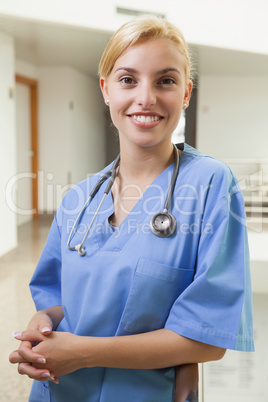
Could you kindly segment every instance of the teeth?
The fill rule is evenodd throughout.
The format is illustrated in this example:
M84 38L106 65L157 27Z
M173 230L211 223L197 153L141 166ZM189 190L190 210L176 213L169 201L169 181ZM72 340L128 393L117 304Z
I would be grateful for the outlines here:
M160 119L160 117L156 116L152 116L136 115L131 116L136 120L143 123L150 123L156 121Z

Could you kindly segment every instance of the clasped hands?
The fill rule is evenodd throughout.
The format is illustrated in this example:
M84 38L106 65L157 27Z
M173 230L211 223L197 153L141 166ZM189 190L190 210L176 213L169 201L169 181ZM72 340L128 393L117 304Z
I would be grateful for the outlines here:
M9 361L14 364L18 364L18 372L38 381L43 381L47 380L59 383L59 377L81 368L81 362L78 355L76 355L74 346L76 335L64 332L53 332L51 328L48 325L41 330L31 329L21 332L14 332L13 334L14 338L21 341L19 348L11 353L9 357Z

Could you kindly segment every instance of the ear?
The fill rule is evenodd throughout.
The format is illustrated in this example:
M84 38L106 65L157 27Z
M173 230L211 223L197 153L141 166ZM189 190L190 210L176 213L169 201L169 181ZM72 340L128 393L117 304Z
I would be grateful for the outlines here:
M105 103L108 98L109 100L108 87L107 82L107 78L106 78L102 76L100 78L99 84L100 82L100 86L104 99Z
M190 80L186 86L186 89L184 97L184 103L189 104L190 99L193 86L193 82Z

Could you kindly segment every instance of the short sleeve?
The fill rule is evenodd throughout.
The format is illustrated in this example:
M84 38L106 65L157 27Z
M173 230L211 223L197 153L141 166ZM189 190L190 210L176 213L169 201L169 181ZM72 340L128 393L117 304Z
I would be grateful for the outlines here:
M43 251L34 273L30 282L30 290L37 310L45 309L57 305L61 305L61 237L57 222L56 214L50 229L46 244Z
M227 190L225 197L215 188L209 191L204 212L202 231L199 242L194 279L175 302L171 310L165 326L183 336L205 343L224 348L245 351L254 351L252 308L252 300L247 233L243 198L236 184L235 186Z

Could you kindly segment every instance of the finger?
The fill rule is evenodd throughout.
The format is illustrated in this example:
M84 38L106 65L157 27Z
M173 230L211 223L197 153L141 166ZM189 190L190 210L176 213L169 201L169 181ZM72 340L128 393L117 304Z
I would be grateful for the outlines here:
M16 339L18 340L32 342L40 342L44 340L45 338L39 331L35 330L28 330L24 331L17 331L13 332L12 336Z
M42 334L47 335L51 333L52 331L52 322L50 318L47 314L43 314L38 316L38 324L36 328L33 329L38 329Z
M19 374L23 375L27 375L29 378L34 379L39 381L43 381L47 380L52 381L56 383L59 383L59 379L56 377L46 369L39 369L33 366L28 363L22 363L18 365L18 370Z
M19 350L16 350L12 352L9 356L9 362L13 364L22 363L26 363L27 361L22 357L20 355L18 351Z
M22 341L20 345L21 348L21 346L26 347L30 349L32 349L32 347L36 344L28 341Z
M32 363L45 364L46 362L46 360L44 356L40 354L35 352L34 350L24 346L24 343L26 342L23 342L17 352L20 357L25 361Z
M10 363L14 364L16 363L20 363L24 361L25 359L22 358L19 352L19 351L23 346L23 348L27 348L31 350L33 346L31 342L23 341L21 344L19 349L15 350L11 353L10 354L9 359Z
M52 332L53 324L51 317L45 312L44 311L40 311L36 313L30 322L27 328L27 329L32 330L37 330L43 334L46 335L51 333Z

